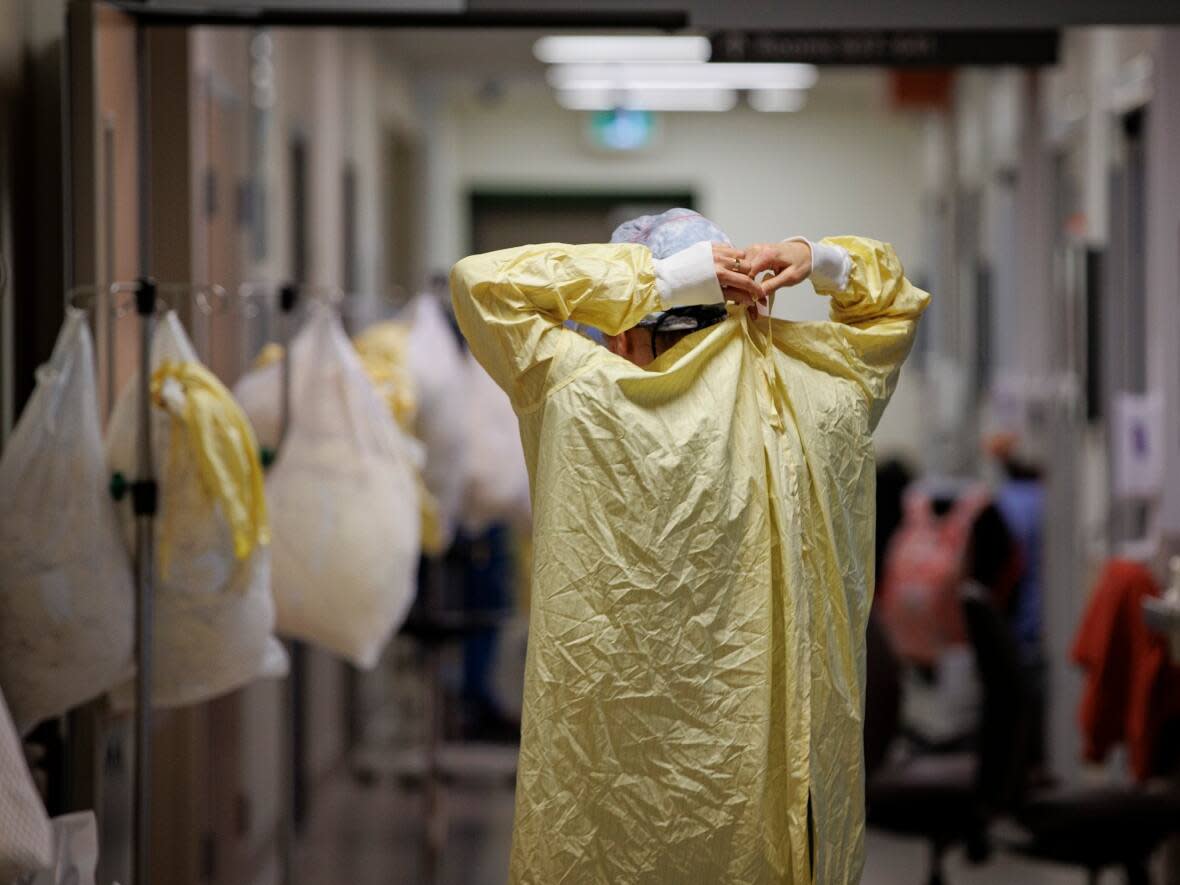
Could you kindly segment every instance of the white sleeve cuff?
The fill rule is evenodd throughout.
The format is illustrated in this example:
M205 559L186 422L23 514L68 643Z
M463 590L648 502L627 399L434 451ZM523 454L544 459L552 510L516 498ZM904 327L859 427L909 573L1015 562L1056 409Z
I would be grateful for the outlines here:
M847 287L852 267L851 257L845 248L829 243L813 242L803 237L791 237L788 241L806 242L812 250L812 268L810 277L816 290L842 291Z
M657 287L660 297L666 308L685 306L723 303L724 297L716 275L711 242L701 241L664 259L653 259Z

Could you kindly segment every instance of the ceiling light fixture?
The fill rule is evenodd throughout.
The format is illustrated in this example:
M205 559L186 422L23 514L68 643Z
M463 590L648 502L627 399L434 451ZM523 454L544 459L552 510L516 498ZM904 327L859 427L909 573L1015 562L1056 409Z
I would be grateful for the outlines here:
M686 82L661 80L654 78L630 80L612 80L608 79L577 81L568 86L554 87L560 89L567 89L583 91L607 90L624 91L646 91L653 90L670 92L675 91L684 92L698 90L729 90L734 88L725 82L718 81Z
M711 56L711 46L708 38L696 36L645 36L625 35L571 36L549 36L541 38L534 43L533 54L540 61L548 64L602 62L706 62Z
M796 112L802 110L806 103L807 97L806 92L801 90L771 90L760 89L750 91L748 98L749 103L752 108L761 112Z
M551 67L547 74L548 82L556 89L568 89L584 87L600 87L605 83L623 86L637 83L664 88L684 88L686 84L722 85L732 89L758 89L799 90L811 88L819 77L815 65L788 63L645 63L625 62L616 64L571 64Z

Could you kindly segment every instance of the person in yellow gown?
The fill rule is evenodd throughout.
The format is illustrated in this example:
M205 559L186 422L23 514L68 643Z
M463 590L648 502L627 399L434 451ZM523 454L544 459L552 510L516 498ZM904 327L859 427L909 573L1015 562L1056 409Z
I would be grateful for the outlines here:
M509 396L518 417L531 481L534 521L532 593L510 880L516 884L856 883L863 867L864 799L862 752L865 630L873 586L874 466L871 434L891 394L929 296L908 282L890 245L846 236L815 243L800 239L736 250L713 224L686 209L622 225L611 244L531 245L463 258L451 272L455 314L475 356ZM830 322L792 322L770 318L752 306L773 290L808 279L831 303ZM607 348L565 326L570 320L602 331Z

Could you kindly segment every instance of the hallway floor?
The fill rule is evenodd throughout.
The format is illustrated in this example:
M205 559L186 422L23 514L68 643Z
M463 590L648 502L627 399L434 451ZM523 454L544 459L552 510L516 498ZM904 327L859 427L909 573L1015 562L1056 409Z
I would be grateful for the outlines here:
M505 885L512 824L512 790L507 784L451 787L444 797L450 818L447 842L434 883L424 869L421 847L425 839L421 796L387 780L365 787L344 773L323 786L301 845L298 885ZM946 867L948 882L958 885L1082 885L1087 881L1081 872L996 854L991 864L981 867L968 866L961 853L952 853ZM863 885L924 885L928 850L923 843L892 838L870 831ZM1123 880L1113 871L1101 878L1101 885L1115 885Z

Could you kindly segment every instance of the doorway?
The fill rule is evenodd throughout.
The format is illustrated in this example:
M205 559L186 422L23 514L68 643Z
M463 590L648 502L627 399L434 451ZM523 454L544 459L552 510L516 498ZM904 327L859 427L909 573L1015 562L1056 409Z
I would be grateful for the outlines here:
M1146 251L1146 108L1138 108L1123 115L1118 121L1110 180L1109 251L1102 309L1104 340L1101 344L1105 414L1110 421L1116 420L1115 400L1121 393L1141 394L1147 391L1147 326ZM1109 537L1113 549L1120 543L1143 537L1148 528L1148 507L1144 501L1117 498L1111 485ZM1108 443L1109 463L1116 464L1119 453L1114 450L1115 433L1110 433Z
M695 198L689 190L658 192L583 193L550 191L538 192L513 192L475 191L470 194L471 252L481 253L528 243L560 242L569 243L608 243L612 231L622 222L643 214L656 214L675 207L695 208Z

